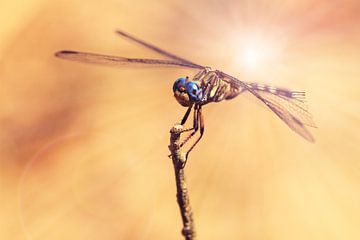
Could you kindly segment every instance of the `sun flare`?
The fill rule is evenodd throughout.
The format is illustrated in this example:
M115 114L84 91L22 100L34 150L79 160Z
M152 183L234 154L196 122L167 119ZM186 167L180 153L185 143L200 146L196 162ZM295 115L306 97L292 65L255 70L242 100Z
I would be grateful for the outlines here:
M252 71L260 69L267 65L271 62L278 60L280 56L281 45L280 42L277 42L270 38L262 36L252 36L240 41L242 44L238 44L236 52L235 50L234 60L235 64L243 66L244 70Z
M261 62L265 60L266 56L266 52L263 51L263 49L254 47L255 46L248 46L244 51L242 55L242 58L245 65L252 67Z

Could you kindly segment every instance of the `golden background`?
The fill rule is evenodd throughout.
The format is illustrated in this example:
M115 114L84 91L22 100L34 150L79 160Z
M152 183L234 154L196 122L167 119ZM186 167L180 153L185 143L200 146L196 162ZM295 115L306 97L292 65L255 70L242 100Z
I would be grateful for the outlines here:
M121 29L195 62L222 70L243 80L263 82L298 90L306 90L310 109L319 128L311 130L316 140L314 144L308 143L293 132L270 111L253 97L241 96L231 101L205 106L205 136L192 153L186 170L198 239L273 239L280 240L327 239L360 239L360 110L360 2L356 0L344 1L307 0L303 1L157 1L67 1L19 1L0 2L0 239L180 239L181 220L175 197L175 184L172 163L168 157L169 130L186 112L172 97L172 84L177 77L196 74L194 70L182 69L127 68L119 69L64 61L53 56L54 51L69 49L133 57L161 58L162 57L116 36L114 30ZM254 38L266 46L277 53L250 66L241 57Z

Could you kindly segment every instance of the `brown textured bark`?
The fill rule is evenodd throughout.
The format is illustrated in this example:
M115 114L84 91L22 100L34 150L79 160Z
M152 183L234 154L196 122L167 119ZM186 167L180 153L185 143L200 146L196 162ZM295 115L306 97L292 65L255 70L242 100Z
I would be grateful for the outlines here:
M180 136L183 129L181 125L175 125L170 131L171 135L169 149L170 149L174 167L176 180L177 197L177 201L179 205L180 210L183 224L182 234L186 240L195 240L195 234L194 223L190 204L189 195L186 183L184 168L186 159L185 158L185 153L181 152L179 144L180 144Z

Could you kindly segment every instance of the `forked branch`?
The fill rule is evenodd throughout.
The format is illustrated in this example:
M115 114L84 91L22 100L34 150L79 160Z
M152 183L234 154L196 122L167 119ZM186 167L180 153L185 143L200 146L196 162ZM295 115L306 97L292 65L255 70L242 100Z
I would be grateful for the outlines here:
M170 137L170 143L169 148L171 152L171 156L175 172L176 181L177 197L177 201L180 209L183 225L182 234L186 240L195 240L195 232L194 225L190 203L188 191L185 178L184 170L186 159L186 155L181 151L180 144L181 144L180 140L180 136L183 131L183 125L175 125L170 131L171 136Z

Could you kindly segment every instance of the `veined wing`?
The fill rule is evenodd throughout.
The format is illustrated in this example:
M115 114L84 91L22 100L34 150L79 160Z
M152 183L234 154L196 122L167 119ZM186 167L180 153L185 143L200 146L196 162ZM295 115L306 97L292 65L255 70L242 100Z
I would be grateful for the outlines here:
M162 55L169 58L179 62L185 63L190 65L197 66L194 68L204 68L202 66L185 59L175 55L156 46L152 44L146 42L142 40L128 34L122 31L118 30L117 29L116 33L127 39L137 43L145 47Z
M246 83L249 88L256 92L262 97L273 104L278 106L286 108L290 113L298 119L305 125L312 127L316 127L311 115L308 111L308 107L305 101L305 92L292 91L287 89L275 87L263 84L253 83Z
M220 76L235 84L236 84L245 90L250 92L260 100L267 106L282 120L294 131L310 142L314 142L314 138L305 126L316 127L311 115L308 111L305 102L305 97L304 92L293 92L286 89L276 88L261 84L243 82L223 72L219 71Z
M148 59L136 58L127 58L116 56L105 55L92 53L63 50L65 51L60 51L54 54L58 57L69 60L83 62L87 63L104 65L118 67L126 65L132 65L130 66L140 65L155 66L160 67L158 66L166 67L164 66L171 67L181 67L188 68L203 69L199 66L173 60Z

